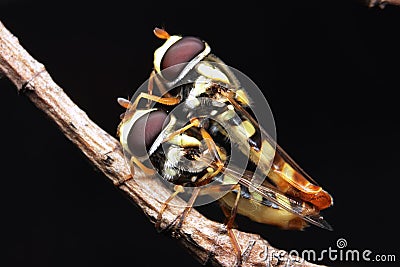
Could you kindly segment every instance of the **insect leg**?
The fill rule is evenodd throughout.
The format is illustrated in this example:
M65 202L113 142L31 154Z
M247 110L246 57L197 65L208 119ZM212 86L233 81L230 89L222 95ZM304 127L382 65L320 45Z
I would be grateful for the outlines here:
M141 92L139 95L132 104L126 99L122 98L118 98L117 100L120 105L125 108L126 108L126 111L120 115L121 120L127 120L133 116L136 110L137 106L139 102L142 98L159 103L165 105L174 105L178 104L181 100L180 101L180 97L161 97L152 95L148 93ZM117 130L117 135L119 135L119 130Z
M240 199L241 193L241 189L240 185L236 185L234 190L237 190L237 193L235 201L228 218L227 217L226 225L227 231L232 243L235 250L236 251L237 261L236 265L240 267L242 259L241 249L236 237L232 229L234 225L237 212L238 203Z
M194 188L191 196L185 208L179 217L172 222L171 224L164 229L172 228L174 232L182 227L182 225L186 217L192 209L195 202L198 196L203 195L208 195L214 193L218 194L219 193L228 191L233 189L236 185L222 184L224 185L214 185L203 188L197 187ZM161 224L162 214L168 206L168 203L172 201L172 199L178 195L178 193L184 192L183 186L177 185L174 188L175 191L168 198L164 203L158 215L157 220L155 225L156 229L160 232L162 230L160 226Z
M130 103L129 100L122 98L118 98L117 100L119 104L128 110L124 113L120 115L121 119L127 119L127 115L132 116L134 113L140 100L143 98L152 101L165 105L174 105L178 104L181 100L180 101L180 97L161 97L142 92L138 96L133 103Z
M187 215L193 207L194 203L198 196L201 188L197 187L195 188L194 189L192 195L189 200L184 210L178 219L178 223L174 223L174 227L173 228L174 232L178 229L180 229Z
M136 157L132 156L131 155L130 161L138 166L145 174L149 176L154 175L156 171L153 169L147 167L139 160ZM132 174L134 174L133 170L131 169ZM130 165L132 165L131 163Z
M168 142L169 141L174 137L177 135L181 134L192 127L198 127L200 125L200 121L196 118L192 118L190 124L189 124L171 133L166 137L163 139L162 143Z
M165 87L161 81L160 82L159 77L154 70L150 73L150 75L149 80L147 88L147 92L149 95L153 95L153 89L155 88L154 83L155 81L156 87L163 98L172 98L172 95L168 93ZM147 108L149 108L152 100L148 99L148 103L146 105Z
M121 180L116 181L115 180L114 185L118 187L120 186L126 182L132 179L133 179L133 175L131 174L128 175ZM131 171L132 173L132 170Z
M180 215L168 226L165 229L171 229L172 227L172 232L173 234L182 227L182 225L187 215L193 207L194 203L198 196L200 191L200 188L194 188L192 195L189 200L186 207ZM161 229L161 225L162 215L168 206L168 203L172 201L173 198L177 196L178 193L184 192L183 186L177 185L174 187L174 191L163 204L157 218L155 225L157 231L160 232L164 229Z
M130 173L121 179L113 182L115 186L120 186L127 181L131 180L132 179L135 172L134 173L134 168L130 163ZM109 158L108 154L116 151L117 150L122 150L121 146L115 146L112 150L104 154L107 155L107 161ZM112 160L111 157L110 159Z
M169 202L171 202L174 197L179 193L184 192L184 191L183 187L179 185L175 185L174 187L174 191L167 199L163 204L158 214L157 219L155 225L156 230L159 232L161 232L162 231L161 226L162 215L168 206Z
M231 209L226 205L221 203L221 206L220 207L226 219L227 220L223 223L226 225L228 221L228 217L229 219L231 214L232 209ZM236 228L237 226L234 222L232 225L232 228Z
M220 173L224 166L224 162L222 160L216 145L214 141L210 135L204 128L200 128L201 133L203 140L205 140L208 149L214 161L215 166L216 164L216 169L212 169L212 170L209 174L204 176L197 181L195 182L199 184L199 185L204 184L208 181L214 177L219 173Z
M152 71L150 74L149 80L147 88L147 91L149 95L153 95L153 93L154 83L153 83L155 75L155 71ZM147 108L151 107L150 106L151 101L149 99L148 102L146 105Z
M146 175L150 176L154 175L156 171L143 165L144 164L133 156L131 156L130 161L140 168L144 173ZM133 164L129 164L130 166L130 175L129 175L125 177L121 180L114 182L114 185L119 186L132 179L134 179L133 178L135 174L135 170Z
M130 106L131 110L135 110L141 98L147 99L164 105L175 105L179 103L181 101L179 97L161 97L153 95L147 93L141 92L137 98L135 100Z
M164 85L163 82L160 81L159 77L156 73L155 71L152 71L150 75L148 89L148 93L151 94L152 94L154 83L155 81L156 86L163 97L172 97L172 96L168 91Z

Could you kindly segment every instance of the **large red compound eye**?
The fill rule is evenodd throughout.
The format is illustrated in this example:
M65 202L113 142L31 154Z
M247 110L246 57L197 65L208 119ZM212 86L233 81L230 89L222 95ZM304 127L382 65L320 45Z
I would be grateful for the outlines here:
M127 138L127 142L129 150L137 157L145 156L147 153L147 151L151 146L157 137L161 133L163 126L168 124L169 118L165 112L160 110L156 110L149 113L141 117L134 123L129 132Z
M172 81L176 79L186 65L181 63L188 63L193 59L205 49L205 44L199 38L193 37L187 36L189 37L184 37L179 40L170 47L168 49L163 57L161 64L161 68L163 77L168 80Z

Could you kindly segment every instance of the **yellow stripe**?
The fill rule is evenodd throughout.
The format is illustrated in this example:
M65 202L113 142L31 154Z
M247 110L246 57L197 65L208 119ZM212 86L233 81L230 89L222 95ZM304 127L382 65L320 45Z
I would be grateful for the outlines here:
M247 138L248 138L254 135L256 131L253 125L247 120L243 121L242 121L241 125L244 129L246 133Z
M242 104L249 106L250 105L250 101L248 97L246 92L243 90L241 89L236 91L236 100Z
M154 53L154 59L153 64L156 71L156 72L160 72L161 70L161 62L163 57L168 49L175 43L183 37L175 35L174 36L170 36L161 47L158 48Z

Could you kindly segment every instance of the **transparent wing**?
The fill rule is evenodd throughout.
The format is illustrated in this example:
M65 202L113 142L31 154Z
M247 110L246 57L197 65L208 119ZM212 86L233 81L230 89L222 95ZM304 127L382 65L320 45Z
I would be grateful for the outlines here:
M265 182L261 185L254 186L251 182L251 178L252 180L254 174L250 172L246 172L243 174L240 173L230 166L230 167L224 169L223 173L236 181L241 185L245 187L253 190L264 198L280 207L285 210L300 217L304 220L316 226L329 230L333 230L332 226L321 216L318 209L313 205L285 194L281 192L275 187ZM263 204L261 201L255 198L251 199Z
M302 174L305 178L316 185L318 185L318 183L308 174L287 154L265 130L258 122L255 118L248 113L240 104L236 102L236 100L231 97L227 95L226 96L230 102L235 108L236 110L242 114L248 119L249 119L254 126L258 127L258 128L263 136L269 143L270 145L276 149L276 153L280 154L285 160L287 162L297 171Z

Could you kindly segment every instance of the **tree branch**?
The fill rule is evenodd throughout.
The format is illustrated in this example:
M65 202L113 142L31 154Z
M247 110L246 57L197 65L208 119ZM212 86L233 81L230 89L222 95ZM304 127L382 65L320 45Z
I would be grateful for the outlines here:
M64 92L53 80L43 65L37 61L21 46L16 38L0 23L0 72L10 79L20 93L25 95L58 126L65 136L79 148L95 167L102 171L106 177L116 184L130 175L130 171L126 163L118 141L94 123ZM193 209L185 220L176 237L190 253L202 263L208 262L215 266L234 266L236 259L235 252L227 234L223 232L223 224L209 220ZM285 266L290 261L291 266L318 266L298 258L290 258L287 252L272 247L258 235L235 230L237 236L244 253L244 259L243 266ZM136 173L141 179L130 180L119 187L147 215L151 222L155 221L162 205L161 199L166 199L169 193L157 179L150 179L140 173ZM170 207L163 214L163 225L169 225L183 210L179 208ZM178 198L174 201L180 202L184 201Z
M393 5L400 6L400 0L366 0L367 5L371 8L374 7L378 6L383 9L386 5Z

